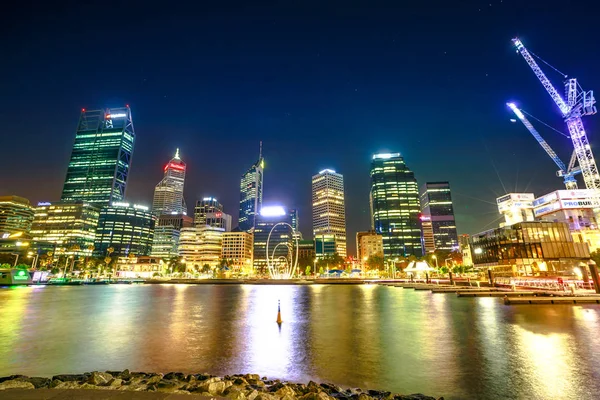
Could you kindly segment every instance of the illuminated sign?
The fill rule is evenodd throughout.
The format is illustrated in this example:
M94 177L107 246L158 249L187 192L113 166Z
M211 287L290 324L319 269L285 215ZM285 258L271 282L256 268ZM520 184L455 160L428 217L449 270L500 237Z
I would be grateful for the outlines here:
M165 171L170 168L173 169L183 171L185 170L185 166L179 164L173 163L168 163L164 168Z
M561 204L562 208L591 208L593 207L592 200L561 200Z
M260 215L266 217L270 217L283 216L287 214L285 210L282 206L266 206L261 208Z
M497 198L497 202L498 204L502 203L511 199L511 195L509 194L504 196L503 196L499 198Z
M135 209L143 210L144 211L148 211L149 208L146 206L134 204L133 207Z
M321 171L318 173L321 174L328 172L326 173L336 173L336 171L332 169L325 169Z
M36 205L41 206L48 206L52 204L49 202L38 202L38 204Z
M129 207L130 205L129 203L121 202L113 202L112 205L114 207Z
M117 113L115 114L108 114L106 115L106 119L110 119L121 118L127 117L127 114L125 113Z
M535 216L539 216L556 211L560 208L560 203L556 202L543 207L538 208L534 210L534 214Z
M28 273L24 270L19 270L13 277L14 280L28 280L29 278L29 277Z
M382 153L378 154L374 154L373 156L373 159L387 159L395 157L400 157L400 153Z
M578 190L560 190L555 193L557 193L559 198L562 199L586 199L590 198L594 196L594 190L592 189L580 189Z

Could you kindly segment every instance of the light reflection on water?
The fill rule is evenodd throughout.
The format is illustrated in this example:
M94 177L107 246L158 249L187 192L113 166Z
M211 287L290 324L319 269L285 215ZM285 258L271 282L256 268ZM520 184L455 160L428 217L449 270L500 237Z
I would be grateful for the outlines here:
M94 287L64 287L0 289L0 376L12 374L41 375L124 368L146 371L210 372L214 374L253 373L296 381L329 381L345 386L385 389L401 393L418 392L449 398L593 398L600 390L600 308L596 306L504 306L499 298L459 298L451 294L438 294L371 285L264 286L260 285L111 285ZM275 322L279 300L284 323L279 328Z

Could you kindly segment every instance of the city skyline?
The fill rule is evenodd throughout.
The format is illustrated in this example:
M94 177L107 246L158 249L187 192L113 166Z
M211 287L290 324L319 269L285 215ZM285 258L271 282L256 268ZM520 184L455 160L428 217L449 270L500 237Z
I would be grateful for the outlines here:
M28 163L21 163L22 151L8 152L5 163L21 166L2 178L2 186L32 202L58 200L73 141L78 109L132 105L135 114L136 148L126 201L149 205L153 186L163 174L156 169L156 160L171 156L170 148L181 147L190 157L186 193L189 203L208 195L222 199L226 211L236 216L239 175L256 160L252 150L263 139L267 153L265 201L297 207L305 222L310 213L310 185L302 180L324 167L344 171L347 187L348 237L369 227L367 164L372 153L400 151L415 172L418 183L440 180L451 182L459 233L475 233L496 225L495 198L507 192L547 193L562 187L555 175L555 167L522 126L510 123L511 114L504 104L512 100L561 131L564 125L541 87L509 41L518 34L539 55L592 90L600 85L593 72L599 58L589 51L598 32L591 15L581 15L583 32L558 32L550 28L562 19L557 2L531 3L527 11L516 15L507 2L484 7L471 0L441 11L419 4L401 6L386 2L338 9L327 4L312 14L302 7L244 8L235 16L217 6L183 16L174 10L146 11L146 20L158 22L152 30L136 21L127 26L82 26L64 4L33 12L17 5L4 28L15 40L8 43L3 71L10 77L0 109L7 121L1 145L17 149L27 148ZM78 62L74 52L96 34L114 43L127 36L131 45L111 49L115 57L133 60L123 67L105 58L93 64ZM568 158L569 141L553 133L541 132L564 160ZM23 37L12 20L32 25L30 36ZM157 45L166 53L164 59L146 63ZM594 117L589 119L591 146L598 144ZM77 36L55 32L56 25L79 30ZM457 25L473 34L441 35ZM430 30L415 22L426 17L437 29ZM79 3L79 12L93 13L91 6ZM49 68L31 70L42 59ZM303 223L300 229L309 236L310 224ZM225 46L215 45L215 37L221 37ZM39 47L40 36L49 42ZM365 21L358 30L355 21Z

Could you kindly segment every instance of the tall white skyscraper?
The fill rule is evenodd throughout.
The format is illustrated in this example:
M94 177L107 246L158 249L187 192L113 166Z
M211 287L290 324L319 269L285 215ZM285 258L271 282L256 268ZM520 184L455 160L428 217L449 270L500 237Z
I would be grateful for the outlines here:
M241 178L240 185L240 199L239 222L239 228L244 231L251 231L255 226L255 217L259 214L262 207L263 191L263 180L264 160L262 156L262 142L260 142L259 158L246 172Z
M154 193L152 211L155 215L172 214L187 214L187 209L183 195L186 169L186 164L180 158L178 148L175 155L164 167L164 178L156 185Z
M343 176L330 169L325 169L312 177L313 230L316 243L326 243L333 237L335 244L330 250L325 249L324 244L322 251L316 251L320 254L326 255L334 251L343 257L347 256L344 189Z

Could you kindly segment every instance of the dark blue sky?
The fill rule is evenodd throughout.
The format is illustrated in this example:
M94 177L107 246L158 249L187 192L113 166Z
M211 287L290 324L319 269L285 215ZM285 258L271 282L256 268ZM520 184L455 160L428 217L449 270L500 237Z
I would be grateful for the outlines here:
M369 229L369 165L372 152L400 151L420 181L449 180L452 186L459 233L472 233L495 226L495 198L504 192L500 178L508 191L528 189L538 194L562 188L562 180L554 176L556 167L521 124L512 124L504 102L516 99L525 110L565 131L554 105L522 58L512 49L510 39L518 34L527 46L559 69L579 78L585 89L600 89L598 45L597 7L591 2L502 0L404 2L403 1L199 2L192 6L161 3L104 2L14 3L0 17L0 42L3 54L0 66L0 116L3 125L0 140L4 167L0 176L0 194L17 194L35 201L59 199L80 110L131 105L137 138L128 190L129 200L150 205L153 188L162 176L162 168L178 146L188 166L186 196L189 206L204 195L218 196L228 212L237 217L240 175L256 160L259 140L265 142L265 202L280 202L299 209L301 230L308 236L311 229L310 177L323 168L333 168L345 176L349 246L353 250L355 231ZM570 141L538 124L539 130L567 162L570 154ZM598 144L596 116L585 121L593 147ZM562 77L545 68L558 87Z

